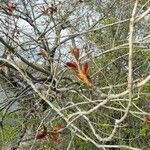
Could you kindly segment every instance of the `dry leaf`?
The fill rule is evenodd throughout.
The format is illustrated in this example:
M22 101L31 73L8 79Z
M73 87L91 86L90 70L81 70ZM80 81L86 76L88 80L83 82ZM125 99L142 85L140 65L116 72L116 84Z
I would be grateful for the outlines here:
M82 66L82 72L87 75L88 73L88 63L84 63Z
M70 62L68 62L67 61L66 66L73 70L76 70L77 69L77 65L76 62L72 61Z
M38 131L36 137L36 139L42 139L47 135L43 132L45 131Z
M60 133L57 132L62 128L62 125L59 123L57 123L53 128L51 133L48 134L48 136L49 140L53 142L54 144L58 144L60 141Z
M16 5L14 3L10 2L9 1L6 7L6 8L9 12L13 12L16 8Z
M73 58L77 59L71 62L67 62L66 65L68 67L75 71L75 75L77 78L79 80L86 84L87 86L91 88L92 87L93 87L92 81L91 80L88 74L89 66L88 68L88 63L84 63L81 67L80 69L79 62L79 55L80 57L79 49L75 48L70 48L70 53L75 57Z
M45 50L41 49L40 49L38 53L37 51L37 55L40 56L41 56L45 59L49 58L48 57L48 54Z
M52 14L57 12L57 7L50 7L48 8L50 12L51 14L52 12Z
M149 125L150 125L150 116L145 116L144 119L144 124Z
M90 78L87 74L84 74L82 70L79 70L79 72L76 72L76 77L81 81L87 85L88 87L92 87L93 86L92 82Z
M47 129L43 124L43 129L38 131L36 135L36 139L43 139L47 134Z
M79 49L77 48L70 48L70 52L78 61L79 58L80 53L79 55Z
M49 11L49 8L47 8L44 6L42 6L42 10L43 8L42 13L44 15L48 15Z
M53 132L58 132L62 127L60 123L57 123L53 128Z
M58 144L60 141L60 134L56 133L49 133L48 136L49 140L53 142L54 144Z
M42 6L42 14L44 15L48 15L50 12L52 14L57 12L57 7L52 7L54 6L50 7L46 6L48 7Z

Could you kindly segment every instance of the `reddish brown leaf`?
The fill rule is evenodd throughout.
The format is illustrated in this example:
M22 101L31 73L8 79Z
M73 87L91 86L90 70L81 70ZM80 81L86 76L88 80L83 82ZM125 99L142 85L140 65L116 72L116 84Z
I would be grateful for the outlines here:
M79 80L86 84L87 86L91 88L93 85L91 80L89 76L83 73L81 69L78 73L77 71L76 74L75 74L78 79Z
M83 74L80 70L79 72L75 72L77 73L75 74L78 79L79 80L83 82L84 82L84 78L86 77L85 74Z
M145 116L144 119L144 124L149 125L150 125L150 116Z
M85 82L89 88L92 88L93 86L93 84L91 79L88 75L87 78L85 81Z
M79 49L77 48L72 48L71 47L70 52L78 61L79 58L80 53L79 55Z
M43 139L47 134L47 129L43 124L43 129L38 131L36 135L36 139Z
M48 136L49 140L53 142L54 144L58 144L60 141L60 134L56 133L49 133Z
M48 8L50 12L51 13L56 13L57 11L57 7L50 7Z
M40 56L41 56L45 59L49 58L48 57L48 54L45 50L41 49L40 49L38 53L37 51L37 55Z
M71 69L76 70L77 68L77 64L73 61L71 62L67 62L66 65L68 67Z
M53 128L51 133L48 134L48 136L49 140L53 142L54 144L58 144L60 141L60 133L56 133L62 128L62 125L59 123L57 123Z
M11 12L12 12L16 9L16 5L14 3L10 2L9 1L6 7L7 10Z
M57 123L53 128L53 132L58 132L62 127L63 126L59 123Z
M42 131L38 131L36 135L36 139L42 139L47 135Z
M52 14L57 12L57 7L51 6L52 7L46 6L42 6L42 14L44 15L48 15L50 12Z
M82 71L86 76L88 73L88 63L84 63L82 66Z
M44 6L42 6L42 14L44 15L48 15L49 11L49 8L47 8Z

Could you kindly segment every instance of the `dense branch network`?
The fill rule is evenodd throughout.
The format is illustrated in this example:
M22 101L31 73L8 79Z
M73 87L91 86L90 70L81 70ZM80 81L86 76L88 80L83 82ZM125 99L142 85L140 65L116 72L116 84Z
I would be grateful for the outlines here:
M61 143L65 142L66 150L71 149L75 140L81 139L84 141L89 142L97 148L107 149L108 148L133 149L140 149L144 145L135 148L127 142L132 137L125 137L124 130L130 126L133 130L134 126L129 119L137 120L137 129L145 129L142 124L149 126L150 120L149 103L147 99L150 76L148 73L149 69L148 63L149 59L148 52L149 36L144 32L148 27L148 21L150 9L146 7L149 2L131 1L118 2L114 0L113 4L109 0L106 5L103 1L74 1L70 2L64 1L51 1L51 3L45 0L40 2L19 0L19 2L8 1L0 6L0 25L0 93L4 97L0 99L1 121L1 126L4 133L5 131L5 121L9 116L13 117L17 114L19 124L14 119L12 123L17 124L17 132L21 132L18 137L15 137L15 145L12 141L12 148L16 149L20 147L23 142L31 141L29 149L34 149L39 140L43 140L46 136L55 145L62 147ZM66 142L65 135L71 136L69 142ZM122 137L126 143L118 142ZM143 98L145 105L139 101ZM126 12L126 8L130 8L130 12ZM28 136L29 131L31 132Z

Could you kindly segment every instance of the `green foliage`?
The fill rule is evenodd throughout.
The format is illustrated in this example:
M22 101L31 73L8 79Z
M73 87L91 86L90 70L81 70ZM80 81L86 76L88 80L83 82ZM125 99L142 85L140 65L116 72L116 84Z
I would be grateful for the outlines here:
M146 137L148 132L150 131L149 125L142 125L141 129L140 127L140 132L139 133L141 138L144 137Z
M9 114L11 115L6 115L6 116L2 125L0 129L1 130L0 134L1 132L0 138L1 136L0 141L0 142L5 143L9 142L14 139L17 134L19 125L18 121L20 121L16 119L16 115L14 114Z

